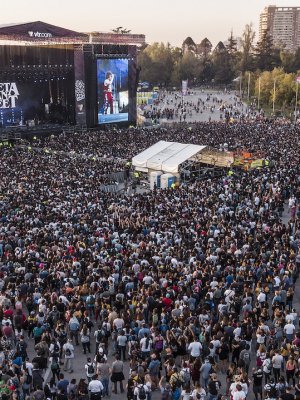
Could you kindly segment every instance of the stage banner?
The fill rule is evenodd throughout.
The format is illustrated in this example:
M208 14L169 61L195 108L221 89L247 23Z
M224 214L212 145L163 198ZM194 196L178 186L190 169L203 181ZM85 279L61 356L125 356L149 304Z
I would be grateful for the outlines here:
M85 102L86 96L85 82L84 63L84 55L81 46L77 50L76 47L74 53L75 87L75 98L76 120L76 124L81 125L86 125L86 100Z
M182 80L182 95L185 95L183 96L187 95L188 84L188 80Z

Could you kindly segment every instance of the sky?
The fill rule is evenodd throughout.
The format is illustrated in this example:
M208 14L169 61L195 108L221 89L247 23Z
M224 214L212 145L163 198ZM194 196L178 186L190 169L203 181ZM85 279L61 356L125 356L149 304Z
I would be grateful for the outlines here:
M245 25L252 22L258 38L259 15L265 6L273 4L281 7L294 6L300 6L299 0L283 0L279 2L260 0L152 0L113 0L105 2L100 0L19 0L14 0L9 8L8 3L1 9L0 24L27 22L39 20L66 28L82 32L100 31L105 32L111 32L114 28L121 26L136 34L146 34L146 43L160 42L169 43L173 46L181 46L182 42L189 36L198 44L205 36L215 45L221 40L226 40L232 29L234 36L241 36Z

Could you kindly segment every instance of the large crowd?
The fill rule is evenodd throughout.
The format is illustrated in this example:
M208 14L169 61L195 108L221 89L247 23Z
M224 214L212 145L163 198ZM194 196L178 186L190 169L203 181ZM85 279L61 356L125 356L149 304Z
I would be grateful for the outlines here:
M34 144L0 148L0 322L0 394L3 399L96 400L122 392L130 400L252 399L300 399L300 337L296 287L300 264L300 233L299 224L300 174L299 159L300 127L288 123L261 120L256 122L182 124L156 129L135 128L64 135L34 140ZM127 167L132 157L160 139L218 147L226 142L229 150L244 149L263 153L265 158L273 162L267 167L249 171L237 170L208 180L183 184L176 188L133 193L103 194L98 189L107 173ZM86 356L79 381L72 375L78 354L78 345Z

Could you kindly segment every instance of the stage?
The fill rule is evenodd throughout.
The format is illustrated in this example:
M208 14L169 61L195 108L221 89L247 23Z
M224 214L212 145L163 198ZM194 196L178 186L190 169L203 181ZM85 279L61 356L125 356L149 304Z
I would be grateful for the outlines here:
M112 114L100 114L99 112L98 117L99 124L107 124L112 123L127 122L128 120L128 113Z

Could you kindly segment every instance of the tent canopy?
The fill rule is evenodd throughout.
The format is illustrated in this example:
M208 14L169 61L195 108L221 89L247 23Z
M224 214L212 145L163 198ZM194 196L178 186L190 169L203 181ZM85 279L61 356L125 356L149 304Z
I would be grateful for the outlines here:
M191 144L185 144L174 142L160 141L139 154L132 159L132 165L138 170L146 172L150 170L161 171L168 173L178 173L180 164L191 158L203 150L207 146L203 146Z

